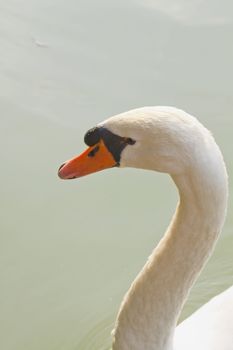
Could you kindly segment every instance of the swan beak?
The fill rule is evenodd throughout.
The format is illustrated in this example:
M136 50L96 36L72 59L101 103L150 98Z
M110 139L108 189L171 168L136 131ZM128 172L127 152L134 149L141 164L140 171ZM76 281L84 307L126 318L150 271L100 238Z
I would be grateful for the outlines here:
M102 140L95 145L90 147L86 150L80 155L72 159L67 161L66 163L62 164L58 171L58 176L62 179L72 179L84 176L93 173L109 168L113 167L117 165L115 159Z

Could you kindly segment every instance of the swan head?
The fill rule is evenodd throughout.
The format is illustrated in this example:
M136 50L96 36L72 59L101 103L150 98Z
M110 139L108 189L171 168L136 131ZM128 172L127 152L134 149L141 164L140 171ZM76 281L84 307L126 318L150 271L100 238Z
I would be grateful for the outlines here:
M131 167L158 171L168 173L175 175L185 172L193 163L202 158L204 147L212 138L209 132L195 118L180 110L170 107L146 107L137 109L111 117L90 130L85 134L84 141L89 147L86 151L79 156L68 161L61 166L58 173L62 179L68 179L80 177L101 170L112 167Z

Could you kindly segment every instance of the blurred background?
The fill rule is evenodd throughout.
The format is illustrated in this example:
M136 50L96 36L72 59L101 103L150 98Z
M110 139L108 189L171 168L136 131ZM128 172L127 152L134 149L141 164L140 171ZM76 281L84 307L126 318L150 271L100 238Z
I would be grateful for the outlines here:
M57 170L61 163L84 150L83 136L88 129L107 117L132 108L151 105L174 105L198 117L213 133L224 154L229 174L230 194L228 217L216 250L195 286L180 319L187 316L212 296L233 284L233 253L232 176L233 170L232 147L233 115L232 69L233 55L232 37L233 33L233 3L229 0L98 0L10 0L0 3L0 149L2 165L0 195L1 210L0 253L0 348L6 350L104 350L110 348L111 340L110 332L122 297L167 227L177 201L177 194L169 176L130 169L114 169L73 181L60 181L57 176Z

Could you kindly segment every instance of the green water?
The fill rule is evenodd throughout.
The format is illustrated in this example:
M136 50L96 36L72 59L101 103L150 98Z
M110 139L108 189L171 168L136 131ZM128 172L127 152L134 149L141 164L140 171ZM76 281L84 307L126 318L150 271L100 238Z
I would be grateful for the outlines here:
M183 312L184 318L211 297L233 283L233 255L232 176L233 172L232 149L233 110L232 99L232 35L233 29L232 14L233 6L231 1L152 1L148 0L106 1L9 0L0 4L0 63L1 176L0 201L1 205L0 264L0 348L6 350L108 350L112 341L110 334L120 302L126 290L166 228L175 207L177 195L171 180L166 175L128 169L113 169L78 180L65 182L58 179L56 172L62 162L84 149L83 136L85 131L110 115L135 107L149 105L175 105L197 116L214 134L224 154L229 172L230 200L227 221L215 252L197 283Z

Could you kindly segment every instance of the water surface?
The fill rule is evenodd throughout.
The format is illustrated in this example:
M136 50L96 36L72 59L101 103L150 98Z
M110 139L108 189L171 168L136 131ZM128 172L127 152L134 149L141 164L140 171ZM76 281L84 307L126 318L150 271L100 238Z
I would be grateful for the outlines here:
M230 177L230 200L227 221L214 254L198 281L182 314L183 319L211 297L233 283L232 192L232 130L233 126L232 87L232 62L233 58L232 39L232 1L152 1L148 0L102 1L9 0L0 5L1 34L0 39L0 65L1 159L2 163L1 182L1 217L0 274L1 278L0 347L5 350L107 350L111 343L110 333L121 300L126 290L166 228L176 205L177 193L168 176L129 169L115 169L74 181L63 182L58 179L56 173L61 162L82 151L84 133L98 122L115 113L145 105L173 105L184 109L197 116L214 134L224 154Z

